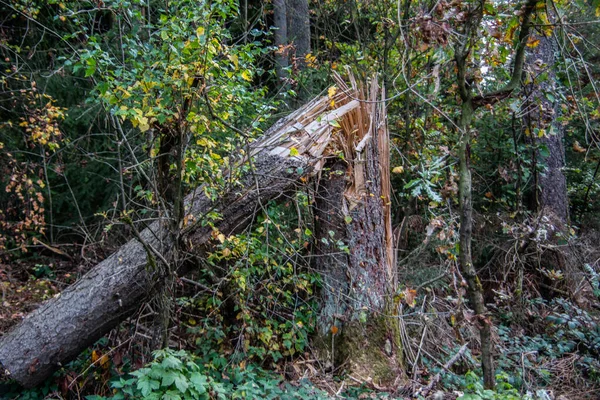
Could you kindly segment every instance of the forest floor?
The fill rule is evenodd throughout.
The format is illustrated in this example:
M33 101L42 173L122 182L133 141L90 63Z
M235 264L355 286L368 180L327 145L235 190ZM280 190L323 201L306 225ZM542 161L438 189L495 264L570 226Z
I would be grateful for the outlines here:
M600 306L592 293L587 294L587 303L583 306L557 293L534 293L534 286L527 288L529 295L524 308L517 317L513 301L502 295L502 287L497 287L490 307L495 328L496 359L499 385L496 393L485 392L480 382L478 360L478 338L475 323L468 311L455 312L458 305L453 282L438 280L420 291L412 306L406 308L403 335L407 376L398 387L380 385L367 379L351 376L341 379L322 369L308 351L278 363L234 363L228 358L231 354L211 355L210 362L216 366L222 363L223 371L214 381L223 379L231 384L231 376L239 373L239 379L258 383L281 399L292 398L316 399L325 398L410 398L421 391L439 372L441 380L428 394L427 398L444 399L523 399L567 400L600 398L600 318L597 310ZM13 386L7 398L32 399L103 399L116 393L115 382L152 361L142 316L137 315L106 336L58 373L42 388L21 392ZM74 282L92 266L92 262L79 263L65 257L32 254L29 258L7 264L0 264L2 299L0 310L0 333L5 332L45 300L49 299ZM181 327L189 327L196 323L189 311L182 306L173 314L172 348L193 350L198 338ZM446 371L443 366L466 342L470 350ZM533 285L536 276L525 275L526 285ZM242 393L239 382L229 389ZM183 353L176 353L176 357L189 357Z

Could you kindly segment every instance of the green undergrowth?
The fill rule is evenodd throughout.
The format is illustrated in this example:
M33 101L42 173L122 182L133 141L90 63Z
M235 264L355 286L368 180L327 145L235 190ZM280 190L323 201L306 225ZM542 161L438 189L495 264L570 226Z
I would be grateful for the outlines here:
M154 352L155 358L149 365L111 383L114 393L112 397L88 396L87 400L122 399L162 399L166 400L199 399L234 399L252 398L275 399L281 398L318 400L327 398L325 393L315 388L308 382L300 383L294 386L288 383L284 383L281 377L253 365L243 368L237 367L233 368L217 369L205 360L185 351L175 351L166 349Z

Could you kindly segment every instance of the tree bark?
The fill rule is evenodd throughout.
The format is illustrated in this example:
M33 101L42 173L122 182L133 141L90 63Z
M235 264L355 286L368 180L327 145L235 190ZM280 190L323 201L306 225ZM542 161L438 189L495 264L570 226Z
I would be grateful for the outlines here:
M168 261L168 251L173 245L164 222L156 221L115 253L102 262L76 283L29 315L9 332L0 338L0 374L6 374L24 386L31 387L41 383L55 371L136 311L150 295L158 278L155 255L165 255ZM234 185L220 198L213 201L205 196L202 186L185 198L185 214L196 216L197 222L185 227L181 233L181 240L192 251L206 249L212 237L213 229L201 224L203 217L211 211L220 213L220 220L215 223L216 228L226 235L237 231L249 223L259 201L272 199L293 188L299 178L318 172L322 165L322 158L330 143L334 120L344 121L348 113L356 109L360 103L341 94L335 98L339 106L332 111L328 97L315 99L289 116L279 121L259 140L249 145L246 154L252 160L248 169L243 161L237 166L249 170L241 176L240 184Z
M293 44L295 49L295 63L301 70L306 64L305 56L311 52L310 41L310 20L308 0L286 0L287 4L287 30L289 42Z
M388 138L383 104L375 103L381 97L377 82L373 82L368 102L363 103L354 127L349 127L339 134L337 142L344 158L337 155L329 159L323 171L316 195L315 213L316 225L316 256L315 267L322 275L321 306L318 322L319 347L326 363L335 370L342 365L346 365L350 371L379 382L392 381L398 376L400 353L399 342L395 337L394 320L386 317L390 308L390 300L395 290L395 275L390 206L389 159ZM343 132L352 132L352 136L344 136Z
M274 24L276 28L274 35L275 43L277 47L275 58L276 58L276 73L280 81L285 82L287 75L286 69L289 65L287 42L288 41L287 22L287 11L286 0L273 0L274 14Z
M536 170L538 187L536 189L536 210L546 213L551 212L565 225L569 218L569 209L566 180L563 170L565 166L565 152L563 143L564 135L564 129L557 120L560 113L560 105L558 101L551 100L553 95L557 92L554 68L556 47L553 37L537 36L540 44L533 48L527 58L527 64L531 79L531 83L525 87L527 96L524 106L524 123L529 136L540 148L544 148L549 155L542 157L540 150L536 151L536 160L544 165L544 171Z

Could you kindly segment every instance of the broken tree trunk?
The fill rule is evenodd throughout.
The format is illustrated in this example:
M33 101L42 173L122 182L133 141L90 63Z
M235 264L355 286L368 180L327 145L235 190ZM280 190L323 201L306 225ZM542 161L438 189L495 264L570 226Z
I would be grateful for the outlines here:
M361 107L352 112L353 118L345 119L336 134L335 145L339 151L326 160L316 194L315 208L316 230L315 234L317 255L314 266L322 275L321 306L318 323L318 347L324 362L335 371L343 364L349 373L380 384L394 381L399 376L401 351L396 333L397 320L390 318L390 301L396 288L396 278L391 223L388 133L386 128L384 96L375 79L371 84L370 93L367 97L354 81L351 90L338 78L338 87L344 91L350 90L359 93Z
M7 375L26 387L32 387L42 382L63 365L135 312L151 294L154 282L161 278L153 266L155 253L167 254L172 244L161 222L157 221L151 225L88 273L77 282L33 312L0 339L0 375ZM261 139L250 144L246 153L246 160L238 165L246 171L241 174L240 184L229 189L221 198L211 201L201 186L185 198L185 213L197 221L183 229L182 236L184 243L196 250L208 245L214 229L200 223L207 212L219 212L220 220L214 224L219 231L228 234L239 230L249 223L259 203L272 199L291 189L301 177L318 172L322 165L322 157L331 140L333 126L349 117L348 113L359 107L359 102L348 98L356 93L341 93L335 99L335 107L327 97L315 99L270 128Z

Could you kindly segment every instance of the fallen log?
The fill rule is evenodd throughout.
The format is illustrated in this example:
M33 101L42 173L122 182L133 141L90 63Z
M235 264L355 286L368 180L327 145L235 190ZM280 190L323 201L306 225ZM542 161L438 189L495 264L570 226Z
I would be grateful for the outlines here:
M173 244L160 220L151 225L71 286L33 312L0 339L0 378L4 375L27 387L38 385L125 319L134 314L149 296L157 277L155 269L150 267L149 253L161 252L166 255ZM251 167L242 173L239 185L235 185L219 199L211 202L201 186L185 198L186 215L193 215L198 223L186 227L182 232L184 243L196 248L209 245L214 229L198 222L209 212L218 212L221 218L214 224L216 229L227 235L240 230L250 222L258 203L270 200L293 188L300 178L316 173L322 168L324 154L329 150L333 130L343 122L345 126L353 126L352 115L360 106L352 91L338 94L332 99L325 97L316 98L289 116L280 120L266 132L263 137L249 145L244 164Z

